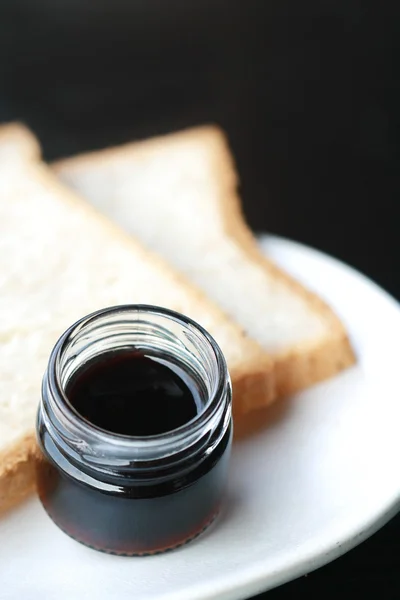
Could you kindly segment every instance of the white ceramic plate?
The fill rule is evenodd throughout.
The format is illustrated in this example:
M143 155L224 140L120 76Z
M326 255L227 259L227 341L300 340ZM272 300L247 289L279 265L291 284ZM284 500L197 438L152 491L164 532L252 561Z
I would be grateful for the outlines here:
M105 600L240 600L303 574L335 558L363 540L396 513L400 499L400 472L398 461L400 454L400 393L399 370L400 342L400 312L398 304L374 284L353 270L322 254L293 242L267 237L261 242L269 256L327 299L343 319L350 332L359 360L357 367L292 399L265 427L235 444L229 481L228 500L221 518L197 541L171 553L147 558L126 558L104 555L79 545L57 529L34 499L0 522L0 599L49 600L59 596L66 599Z

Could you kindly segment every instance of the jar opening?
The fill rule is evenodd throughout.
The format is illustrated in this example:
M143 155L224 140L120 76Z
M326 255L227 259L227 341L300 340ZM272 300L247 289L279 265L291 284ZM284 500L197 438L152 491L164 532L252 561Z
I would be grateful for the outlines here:
M218 431L218 439L222 436L229 425L231 406L230 382L225 360L219 347L212 337L200 326L189 318L167 309L146 305L124 305L100 310L82 319L70 327L60 338L53 350L43 384L42 412L49 428L67 453L85 451L85 458L92 464L100 463L104 465L117 464L147 463L153 460L165 460L173 456L177 458L181 452L194 452L213 435ZM196 412L190 419L175 428L148 435L127 435L98 426L79 412L68 396L70 385L84 368L110 353L124 353L134 351L141 355L155 358L189 378L191 390L195 389Z
M147 350L142 350L136 346L124 347L96 355L74 373L68 382L64 393L68 407L91 426L96 427L104 432L131 437L146 437L171 433L184 425L189 424L202 413L209 400L209 395L207 387L196 371L184 366L174 357Z

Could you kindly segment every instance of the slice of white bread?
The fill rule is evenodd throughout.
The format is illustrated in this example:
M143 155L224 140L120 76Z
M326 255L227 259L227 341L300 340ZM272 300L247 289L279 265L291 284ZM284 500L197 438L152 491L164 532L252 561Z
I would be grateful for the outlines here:
M339 319L324 302L264 257L243 218L237 190L238 181L230 151L223 133L217 127L205 126L157 138L91 153L60 161L54 167L61 179L84 196L101 211L139 239L144 244L167 259L216 302L274 357L277 392L280 396L290 394L331 376L354 362L354 356L346 331Z
M146 303L169 307L192 317L214 335L226 355L234 386L234 403L239 411L269 402L273 397L270 359L257 343L247 338L239 327L228 319L221 310L188 283L159 258L150 254L116 226L65 187L40 159L40 149L33 135L21 125L0 126L0 276L1 280L0 313L0 511L4 510L26 495L33 487L33 473L36 448L34 428L42 378L52 347L64 330L78 318L102 307L128 303Z

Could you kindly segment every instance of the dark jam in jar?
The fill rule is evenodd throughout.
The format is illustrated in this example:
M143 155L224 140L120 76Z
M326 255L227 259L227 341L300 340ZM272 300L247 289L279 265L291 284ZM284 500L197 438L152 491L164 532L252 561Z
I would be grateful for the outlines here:
M193 419L201 409L201 405L196 386L178 366L163 362L162 357L146 355L139 351L121 351L104 353L94 359L77 372L68 384L65 394L73 408L83 417L96 426L114 433L130 436L147 436L161 434L178 428Z
M231 391L229 377L222 354L212 338L199 326L182 315L160 308L137 305L106 309L83 319L66 331L53 350L43 382L42 402L38 414L38 439L44 456L37 466L37 486L42 504L55 523L70 536L91 547L107 552L125 555L153 554L182 545L195 537L213 520L219 509L225 484L231 441Z

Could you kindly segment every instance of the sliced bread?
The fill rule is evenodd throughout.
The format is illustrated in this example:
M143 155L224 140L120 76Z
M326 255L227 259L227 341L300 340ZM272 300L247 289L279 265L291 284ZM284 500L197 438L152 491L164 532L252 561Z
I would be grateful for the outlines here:
M102 307L128 303L145 303L166 306L188 315L204 326L217 340L226 355L233 381L235 406L238 412L269 402L273 397L271 362L267 354L217 307L160 259L150 253L94 209L66 188L40 159L40 149L33 135L21 125L0 126L0 268L1 278L0 313L0 360L2 371L0 382L0 512L28 493L33 487L33 468L36 449L34 428L42 378L52 346L67 327L80 317Z
M54 167L61 180L83 195L95 206L147 246L167 259L210 297L274 358L277 392L280 396L290 394L333 375L354 362L354 356L345 328L327 304L263 256L255 239L244 220L237 191L238 180L225 136L217 127L207 126L78 156L58 162Z

